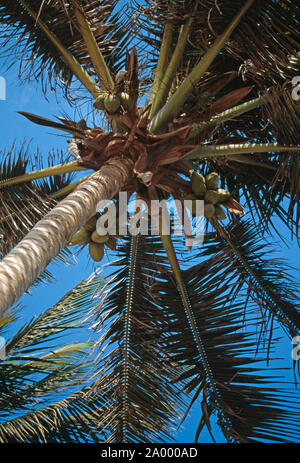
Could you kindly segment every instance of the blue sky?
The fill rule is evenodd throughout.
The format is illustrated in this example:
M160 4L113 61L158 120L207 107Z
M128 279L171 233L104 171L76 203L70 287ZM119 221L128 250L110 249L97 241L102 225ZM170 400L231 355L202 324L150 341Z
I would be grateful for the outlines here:
M30 145L30 150L34 153L38 148L47 159L49 151L53 149L63 150L67 157L66 140L53 130L35 125L18 115L17 111L26 111L52 118L66 112L72 117L73 110L59 97L57 102L55 96L48 93L48 101L46 101L41 91L41 86L35 82L19 86L16 67L12 67L8 72L2 69L1 74L6 80L6 101L0 101L1 131L1 151L9 148L16 140L16 149L25 139ZM87 252L83 251L78 258L78 263L67 267L52 263L49 268L56 277L56 282L46 286L40 286L30 294L22 298L23 309L21 316L14 329L57 302L65 293L83 279L90 275L94 270L94 266L88 258ZM199 407L193 410L177 435L178 442L192 442L195 429L200 417ZM299 267L299 250L296 244L290 243L290 248L285 248L279 240L278 249L279 256L282 250L292 266ZM288 364L291 367L291 344L286 343L283 350L280 354L287 358ZM290 241L289 234L278 221L278 230L285 235L288 241ZM208 433L203 432L200 442L212 442ZM221 434L216 432L215 436L218 442L223 441Z

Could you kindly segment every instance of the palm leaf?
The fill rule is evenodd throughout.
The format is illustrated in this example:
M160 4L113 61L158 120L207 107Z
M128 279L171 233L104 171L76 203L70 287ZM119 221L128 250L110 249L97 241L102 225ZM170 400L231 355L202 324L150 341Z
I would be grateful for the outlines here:
M101 442L103 439L97 425L98 421L98 411L103 405L100 400L93 397L88 396L89 390L83 390L73 393L70 397L59 401L54 404L44 406L37 410L33 411L29 411L20 417L11 418L0 424L0 440L2 443L11 442L65 443Z
M92 60L88 53L75 16L74 2L67 2L60 0L54 3L44 1L41 7L40 1L32 0L27 2L17 1L13 3L3 0L0 4L0 20L4 27L1 34L1 38L5 51L9 50L11 60L22 61L24 65L22 71L22 78L44 79L46 75L55 86L59 80L63 81L65 91L71 83L74 73L66 60L61 58L61 52L50 38L49 33L63 46L67 54L75 60L91 77L95 76ZM126 55L126 43L128 43L128 33L120 12L115 11L118 1L111 2L94 0L88 3L81 1L76 2L83 10L85 16L94 32L96 42L111 69L115 72L124 67ZM49 34L39 27L39 22L44 22ZM35 14L30 14L31 9Z
M172 328L166 335L173 361L180 362L184 370L178 380L182 382L188 392L195 391L201 388L203 397L202 408L204 413L203 420L209 426L208 418L211 413L216 414L218 423L226 439L230 442L298 441L299 435L297 420L298 410L289 405L289 391L272 388L268 383L269 379L260 363L261 359L253 360L257 347L255 326L261 322L260 317L255 316L252 310L248 311L247 321L248 329L243 331L244 321L244 305L237 297L234 302L230 296L231 284L230 279L226 275L221 284L218 274L222 267L220 260L214 264L210 261L204 262L185 272L183 276L199 333L205 346L207 363L210 368L209 372L204 368L190 327L181 309L181 300L170 287L163 284L158 288L161 294L159 301L167 310Z
M291 337L298 335L300 331L300 314L298 300L299 287L295 278L290 275L293 268L289 268L284 260L272 258L273 248L265 242L258 240L256 226L250 221L243 220L232 224L226 229L217 224L218 236L207 240L199 255L206 256L214 254L210 259L211 264L220 261L223 265L224 272L231 275L232 280L235 280L236 289L238 293L246 284L247 294L257 304L266 323L270 320L277 319Z
M166 262L161 244L157 238L149 236L126 237L118 249L121 258L113 264L118 266L109 285L103 293L103 298L94 326L99 331L99 354L97 379L94 386L96 394L99 390L106 405L99 422L100 427L107 433L107 442L145 442L155 439L165 439L171 432L169 428L174 423L182 400L176 387L170 382L176 378L173 361L164 351L164 333L167 328L162 310L158 307L155 298L156 286L166 270ZM157 274L158 268L161 273Z
M87 425L87 409L93 405L91 399L85 407L84 393L79 391L66 399L55 402L57 391L72 391L72 387L78 386L86 373L88 364L84 359L91 347L91 343L76 343L59 347L54 342L58 336L66 335L72 330L73 334L83 327L83 320L95 304L95 290L103 283L101 278L95 277L82 281L56 304L23 327L7 342L6 359L0 364L1 374L1 396L0 433L4 442L9 436L12 431L16 440L23 441L30 435L33 439L38 437L45 440L47 434L53 433L53 418L58 417L58 422L66 420L70 423L75 420ZM18 430L19 423L24 423L24 429ZM81 412L82 420L77 419ZM33 421L37 427L32 428Z

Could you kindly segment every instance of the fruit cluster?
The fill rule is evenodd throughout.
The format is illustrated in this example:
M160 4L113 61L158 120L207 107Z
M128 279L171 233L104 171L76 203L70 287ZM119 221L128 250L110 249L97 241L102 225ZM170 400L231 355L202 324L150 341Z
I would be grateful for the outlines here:
M219 182L219 175L215 172L210 173L206 178L195 171L190 171L192 193L185 194L183 198L185 200L191 200L192 205L191 210L193 216L197 216L196 201L199 199L204 200L204 216L208 219L215 218L219 220L223 220L227 217L221 204L229 200L230 198L230 193L226 190L218 188Z
M97 213L96 215L92 216L84 226L80 228L80 230L74 234L71 240L70 245L89 245L89 252L90 256L93 260L97 262L101 261L104 256L104 246L106 246L110 249L116 249L116 236L110 235L109 234L101 235L97 232L96 227L97 222L101 214Z
M129 110L132 106L132 100L129 94L125 92L122 92L118 94L101 92L95 100L94 105L96 109L107 111L109 113L114 113L120 109L121 105L125 110Z

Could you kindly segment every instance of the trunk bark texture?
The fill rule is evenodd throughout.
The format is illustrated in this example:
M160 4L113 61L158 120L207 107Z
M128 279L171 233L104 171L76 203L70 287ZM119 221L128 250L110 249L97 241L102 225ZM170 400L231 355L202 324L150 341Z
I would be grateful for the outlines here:
M26 236L0 263L0 316L15 303L30 286L35 279L39 276L50 262L69 242L74 233L92 216L96 213L96 206L100 200L111 200L130 180L133 170L132 161L122 158L116 158L111 160L98 171L93 174L72 193L62 201L40 221L36 225Z

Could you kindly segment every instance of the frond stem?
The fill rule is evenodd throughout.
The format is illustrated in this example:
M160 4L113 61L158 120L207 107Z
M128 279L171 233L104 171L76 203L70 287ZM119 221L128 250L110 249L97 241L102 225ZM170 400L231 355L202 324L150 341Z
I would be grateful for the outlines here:
M88 170L87 168L79 166L77 161L67 162L69 163L60 164L47 168L42 169L35 171L30 172L13 178L0 181L0 190L4 187L32 181L41 178L46 177L79 171Z
M112 91L114 87L114 82L111 75L110 71L100 50L97 43L94 35L87 20L82 12L79 8L75 7L75 15L79 25L81 33L87 47L89 54L97 72L100 79L102 85L104 89L108 91Z
M153 119L149 130L153 133L157 133L164 128L169 121L178 114L178 113L195 86L207 70L225 44L226 44L233 31L252 4L254 0L247 0L243 7L237 14L224 32L209 49L200 61L191 72L184 80L180 86L173 95Z
M50 30L47 26L40 18L38 14L32 10L32 9L25 0L20 0L20 2L24 8L30 15L34 19L36 23L60 53L68 66L81 82L93 96L95 98L99 95L100 89L88 73L84 69L79 63L75 57L68 51L54 34Z

